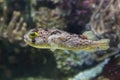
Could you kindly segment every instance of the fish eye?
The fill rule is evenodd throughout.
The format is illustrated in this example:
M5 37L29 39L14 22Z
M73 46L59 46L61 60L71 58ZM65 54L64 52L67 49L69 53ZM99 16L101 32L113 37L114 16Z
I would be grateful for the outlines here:
M38 33L36 32L34 32L30 34L30 38L33 39L38 36Z
M33 39L32 42L35 43L35 39Z

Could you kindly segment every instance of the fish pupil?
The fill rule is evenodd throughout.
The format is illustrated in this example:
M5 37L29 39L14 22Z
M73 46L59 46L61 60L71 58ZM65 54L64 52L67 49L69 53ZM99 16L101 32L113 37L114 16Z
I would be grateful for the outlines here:
M33 39L32 42L35 43L35 39Z
M37 34L39 33L35 32L30 34L30 38L33 39L39 35Z
M35 36L35 33L33 33L29 35L34 36Z

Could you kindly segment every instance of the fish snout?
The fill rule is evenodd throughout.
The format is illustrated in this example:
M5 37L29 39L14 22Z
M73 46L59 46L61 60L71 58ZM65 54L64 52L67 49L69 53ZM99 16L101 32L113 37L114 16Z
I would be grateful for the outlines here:
M27 41L31 42L32 41L26 33L24 36L24 39L25 43Z

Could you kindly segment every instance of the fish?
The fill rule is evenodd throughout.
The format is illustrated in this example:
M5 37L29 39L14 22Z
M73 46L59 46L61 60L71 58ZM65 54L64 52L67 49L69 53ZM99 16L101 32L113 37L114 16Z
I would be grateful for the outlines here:
M96 39L91 38L89 34L91 33L91 31L87 31L80 35L79 34L75 34L69 33L65 31L57 29L37 28L36 28L29 30L24 36L24 41L29 45L36 48L45 49L49 49L54 50L58 49L65 50L80 51L81 50L90 52L90 51L94 52L93 51L103 50L107 50L109 48L109 44L110 40L108 39L94 40Z

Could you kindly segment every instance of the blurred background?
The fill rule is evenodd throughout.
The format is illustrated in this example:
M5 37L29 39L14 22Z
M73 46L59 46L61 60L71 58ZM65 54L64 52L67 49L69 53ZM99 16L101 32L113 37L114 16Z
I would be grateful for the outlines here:
M120 80L120 25L120 1L118 0L0 0L0 80ZM77 52L57 50L53 52L47 49L37 49L29 46L25 43L23 38L24 34L30 30L31 29L36 27L45 28L55 28L63 30L70 33L80 34L86 31L91 30L92 30L99 39L105 38L109 38L110 40L110 49L105 51L98 51L93 53L89 52ZM105 63L104 67L99 65L106 61L108 59L110 60ZM81 74L87 78L81 78L81 77L79 74ZM84 73L86 72L84 71L88 71L90 74ZM101 71L99 71L97 67L99 67ZM93 76L90 75L91 74L93 74ZM89 71L94 70L91 72Z

